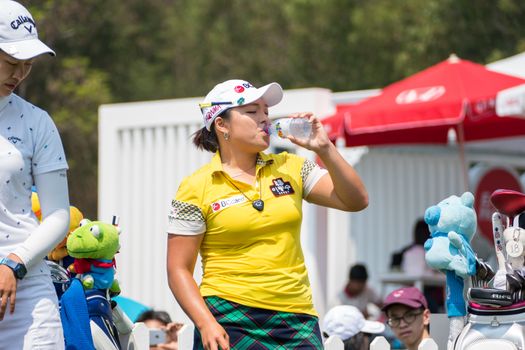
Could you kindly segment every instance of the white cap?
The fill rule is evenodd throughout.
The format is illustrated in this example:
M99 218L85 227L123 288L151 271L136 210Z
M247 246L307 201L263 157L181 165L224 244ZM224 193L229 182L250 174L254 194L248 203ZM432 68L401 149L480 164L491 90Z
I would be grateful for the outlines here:
M283 91L280 85L274 82L257 89L250 83L243 80L235 79L226 81L216 85L206 96L204 100L200 105L205 127L209 131L215 118L227 109L248 104L262 98L269 107L274 106L282 100L283 95Z
M31 15L25 7L15 1L7 0L0 0L0 49L14 58L21 60L26 60L45 53L55 55L54 51L38 39L36 24Z
M370 321L366 320L361 312L356 307L348 305L340 305L334 307L327 312L323 320L324 332L330 336L335 335L339 337L343 340L346 340L361 332L374 334L381 333L385 330L385 326L383 323L375 321Z

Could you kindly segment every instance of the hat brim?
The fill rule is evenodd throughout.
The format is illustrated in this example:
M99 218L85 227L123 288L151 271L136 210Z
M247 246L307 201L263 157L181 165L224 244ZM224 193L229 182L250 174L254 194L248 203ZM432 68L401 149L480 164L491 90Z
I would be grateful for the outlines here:
M373 334L378 334L384 332L386 326L382 323L377 321L373 321L365 320L363 328L362 327L361 332Z
M27 60L46 53L54 56L56 55L54 51L38 39L30 39L14 42L6 42L0 44L0 49L10 56L16 59L23 60Z
M283 96L283 91L281 85L275 82L271 83L254 90L249 96L246 96L245 101L243 105L249 104L262 98L267 105L271 107L277 104L282 100Z
M415 300L397 300L394 302L386 304L382 307L382 311L386 312L388 308L392 306L398 304L407 306L414 309L423 307L426 308L428 308L420 302Z
M278 83L274 82L258 88L249 88L247 92L240 98L236 101L228 101L228 103L205 108L200 108L205 120L204 123L207 130L211 130L211 125L216 117L225 111L232 108L249 104L250 104L262 98L268 107L271 107L279 103L283 97L283 89ZM207 100L209 93L205 99L205 102L212 102ZM210 117L206 117L211 113L213 113Z

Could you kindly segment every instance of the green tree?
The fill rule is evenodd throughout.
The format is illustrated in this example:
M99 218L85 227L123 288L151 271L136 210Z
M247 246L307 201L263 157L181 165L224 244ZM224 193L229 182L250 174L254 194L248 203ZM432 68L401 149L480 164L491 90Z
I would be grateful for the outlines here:
M71 202L92 218L96 216L97 150L97 114L99 105L105 103L201 96L216 83L231 78L245 78L258 85L272 81L279 81L285 89L319 86L338 91L381 87L446 59L451 53L483 64L525 50L525 1L515 0L267 0L248 1L244 0L92 0L74 1L46 0L26 2L37 21L40 37L58 52L56 58L41 58L35 65L30 80L19 88L18 93L48 111L54 118L61 132L69 161Z

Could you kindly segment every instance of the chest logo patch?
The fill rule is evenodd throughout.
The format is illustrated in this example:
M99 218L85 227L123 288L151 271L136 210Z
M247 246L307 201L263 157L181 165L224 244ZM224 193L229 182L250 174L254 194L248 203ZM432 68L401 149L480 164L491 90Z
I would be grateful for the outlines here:
M291 186L290 182L286 181L285 182L282 178L278 178L272 180L273 185L269 187L274 195L274 196L278 197L280 196L294 194L295 192L292 186Z
M242 195L238 195L228 198L222 199L211 204L211 208L213 212L217 212L228 207L242 203L247 201L247 199Z

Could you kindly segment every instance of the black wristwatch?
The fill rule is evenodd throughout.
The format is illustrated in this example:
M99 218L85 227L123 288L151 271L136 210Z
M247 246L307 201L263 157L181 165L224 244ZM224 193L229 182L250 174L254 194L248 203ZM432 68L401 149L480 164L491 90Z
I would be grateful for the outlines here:
M0 261L0 265L5 265L12 269L14 274L17 279L23 279L27 272L27 270L24 264L20 263L17 262L6 257L1 260Z

